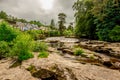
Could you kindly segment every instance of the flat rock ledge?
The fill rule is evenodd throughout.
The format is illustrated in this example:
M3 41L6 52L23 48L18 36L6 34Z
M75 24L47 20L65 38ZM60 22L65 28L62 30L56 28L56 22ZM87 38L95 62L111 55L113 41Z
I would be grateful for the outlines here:
M11 60L1 60L0 63L0 80L120 80L120 74L119 70L114 70L98 66L89 64L90 63L86 64L77 63L71 60L68 60L59 55L60 54L55 53L51 53L48 58L39 58L37 57L38 53L34 53L35 55L35 57L31 59L24 61L23 61L22 65L14 68L9 68L9 66L11 62Z

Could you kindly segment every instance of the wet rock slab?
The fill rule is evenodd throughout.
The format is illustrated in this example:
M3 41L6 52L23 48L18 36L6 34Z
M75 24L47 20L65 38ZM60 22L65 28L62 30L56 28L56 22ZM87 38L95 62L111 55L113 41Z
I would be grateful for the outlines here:
M79 43L79 46L83 48L88 49L92 51L95 51L96 52L105 54L111 56L118 58L120 58L120 43L112 43L100 41L95 41L93 40L89 41L91 40L87 41L84 41Z
M119 80L120 78L120 72L117 70L108 69L104 67L89 64L85 64L77 63L73 62L73 60L69 60L63 57L56 53L51 53L48 58L37 58L37 53L35 53L35 57L31 59L24 61L23 61L21 66L14 68L8 68L8 65L9 67L11 61L2 61L2 64L0 61L0 80L7 80L5 79L14 80ZM33 69L29 69L33 71L31 71L25 70L31 66L32 65L34 66Z
M72 43L77 42L75 43L79 42L79 39L75 38L71 38L59 37L50 37L44 40L47 42L70 42Z

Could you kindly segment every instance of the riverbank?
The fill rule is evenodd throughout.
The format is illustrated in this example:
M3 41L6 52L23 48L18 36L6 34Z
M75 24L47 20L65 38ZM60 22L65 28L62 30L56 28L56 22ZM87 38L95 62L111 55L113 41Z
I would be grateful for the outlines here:
M14 60L10 59L4 59L0 60L0 80L118 80L120 79L120 75L119 68L120 70L119 63L119 58L117 58L113 56L106 55L105 53L100 53L95 51L88 48L87 49L88 45L90 48L96 49L99 46L112 48L114 50L118 52L120 49L119 45L118 44L120 43L110 43L98 41L90 40L80 40L72 38L60 38L62 37L56 38L56 37L51 39L49 38L44 41L50 46L48 48L49 54L48 58L38 58L38 54L40 53L33 53L35 57L28 60L23 61L22 64L16 67L12 67L11 69L11 65L13 64ZM73 55L72 47L75 47L73 46L78 46L83 48L85 55L86 56L77 56ZM86 44L86 47L82 47L82 43ZM53 46L50 45L53 44L57 44ZM62 45L59 44L63 43L62 44ZM68 53L71 52L70 54ZM93 57L90 56L92 55Z

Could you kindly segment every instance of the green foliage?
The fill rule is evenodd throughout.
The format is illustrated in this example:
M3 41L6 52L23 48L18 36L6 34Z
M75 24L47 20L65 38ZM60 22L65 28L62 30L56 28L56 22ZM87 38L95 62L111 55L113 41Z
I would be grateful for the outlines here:
M3 11L1 11L0 14L0 19L7 19L8 17L8 15Z
M16 17L16 21L24 23L27 23L27 20L23 19L17 19Z
M119 41L119 38L120 34L117 32L117 37L113 37L112 33L116 32L115 31L118 31L113 28L117 25L119 25L120 27L120 14L119 16L120 10L120 2L117 0L78 0L74 3L73 8L76 12L75 13L76 23L75 32L76 36L89 38L94 39L100 38L99 39L99 40L110 41Z
M94 21L97 26L97 34L100 40L109 41L120 41L116 39L119 39L112 36L114 35L110 34L115 31L113 31L115 26L118 25L120 25L119 21L120 23L120 14L119 16L120 10L120 4L114 0L103 0L101 4L102 5L95 5L93 10L91 11L96 13L92 13L96 16L96 19ZM95 9L98 8L99 7L99 9ZM117 35L120 36L120 34ZM96 14L97 13L99 14Z
M79 56L79 55L83 55L84 52L83 49L79 48L77 48L74 53L74 55Z
M47 44L43 42L37 42L39 41L35 42L33 51L35 52L46 51L47 51L48 46L47 45Z
M30 58L33 58L34 57L32 53L27 51L21 50L18 56L18 60L21 61L26 60Z
M113 42L114 41L120 42L120 25L119 27L118 25L114 27L109 33L110 38Z
M73 31L74 30L73 27L73 23L70 23L67 29Z
M74 32L71 30L66 30L63 32L64 36L69 37L74 35Z
M5 41L10 42L14 40L12 39L15 39L18 34L18 30L17 30L13 28L12 29L12 25L11 27L8 23L4 22L1 22L0 25L0 41Z
M0 59L4 58L5 57L6 57L10 50L10 49L7 42L3 41L0 41Z
M45 32L46 31L38 30L31 30L26 32L29 33L34 40L44 39L46 35Z
M48 34L50 37L60 36L60 31L56 30L50 30L49 29Z
M55 29L55 24L54 19L52 19L50 24L50 28L53 29Z
M13 56L17 56L18 60L21 61L28 59L33 57L33 53L32 55L31 51L33 48L33 42L30 35L26 34L21 34L19 35L18 35L14 41L14 46L13 47L10 55Z
M96 33L96 25L94 23L94 17L91 12L90 12L93 6L93 1L91 0L78 0L74 3L73 8L75 10L76 10L75 16L76 20L75 33L77 37L85 37L93 39L96 38L95 31Z
M38 26L39 27L44 25L39 21L30 21L29 23L33 24Z
M38 56L40 58L47 58L49 55L49 53L45 51L41 51Z
M59 22L58 20L60 34L63 35L63 31L67 28L63 25L66 23L66 17L67 17L65 13L59 13L58 16Z
M27 23L27 20L23 19L19 19L13 16L7 14L6 12L2 11L0 13L0 19L3 19L11 23L12 22L19 21L20 22Z

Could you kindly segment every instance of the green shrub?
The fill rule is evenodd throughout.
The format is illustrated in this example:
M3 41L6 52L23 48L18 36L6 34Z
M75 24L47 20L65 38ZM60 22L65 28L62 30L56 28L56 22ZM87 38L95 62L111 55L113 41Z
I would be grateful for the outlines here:
M18 33L17 31L19 30L14 30L16 29L12 28L13 27L8 24L9 23L4 22L0 22L0 41L5 41L9 42L14 40L12 39L15 39Z
M18 60L21 61L26 60L30 58L33 58L34 57L32 53L28 51L23 50L22 49L18 55Z
M33 57L33 54L31 52L33 48L33 42L31 36L27 34L21 34L19 35L18 35L14 41L14 45L12 49L12 51L10 55L15 56L17 56L18 60L21 61L28 59Z
M74 32L71 30L66 30L63 32L64 36L69 37L74 35Z
M80 48L78 48L74 51L74 55L79 56L79 55L83 55L84 51Z
M57 30L50 30L49 32L48 30L48 35L51 37L60 36L60 32Z
M45 51L41 51L38 56L38 57L43 58L47 58L49 55L49 53Z
M109 27L105 27L104 29L98 29L98 32L96 32L99 39L99 40L106 41L110 41L110 39L109 35L108 35L111 30L110 31Z
M48 47L46 43L42 42L37 42L39 41L35 42L33 51L35 52L46 51Z
M5 57L6 57L6 56L9 52L10 49L7 42L3 41L0 41L0 59L1 59Z
M44 39L45 37L46 36L44 31L40 30L31 30L26 32L29 33L34 40Z
M116 41L120 42L120 26L116 25L118 26L116 26L109 32L109 36L112 41Z

